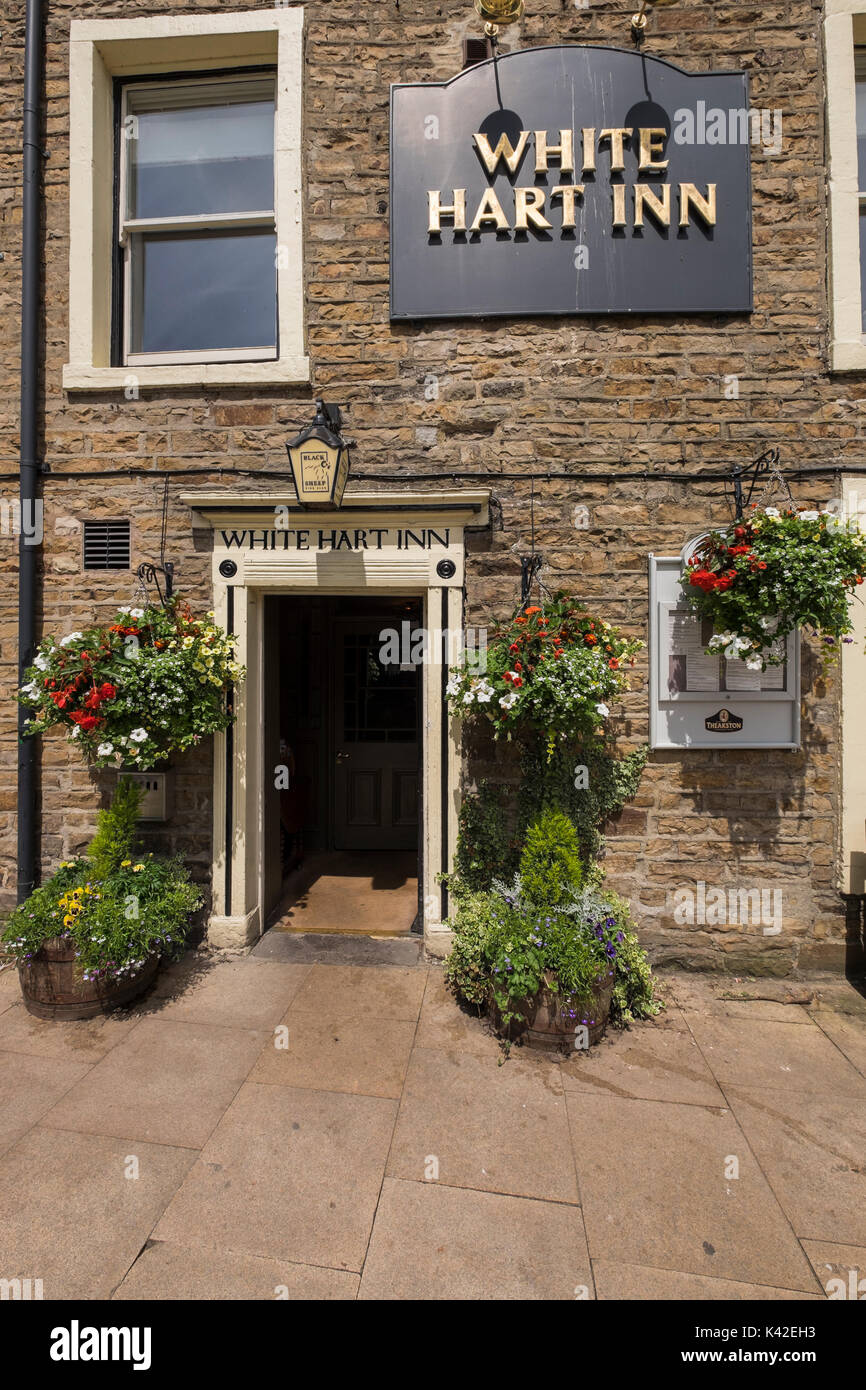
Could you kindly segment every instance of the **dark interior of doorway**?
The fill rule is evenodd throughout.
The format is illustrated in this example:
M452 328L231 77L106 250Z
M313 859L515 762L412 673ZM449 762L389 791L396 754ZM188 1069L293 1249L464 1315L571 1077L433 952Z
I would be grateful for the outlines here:
M269 595L264 600L264 647L265 889L268 926L276 930L399 936L422 928L419 908L422 738L420 666L411 660L412 634L423 621L420 599L358 596Z

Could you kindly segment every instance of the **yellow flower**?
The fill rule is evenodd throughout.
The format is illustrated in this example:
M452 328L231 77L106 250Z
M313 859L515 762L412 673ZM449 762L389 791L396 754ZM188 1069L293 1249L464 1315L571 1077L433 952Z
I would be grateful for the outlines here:
M139 872L143 870L144 865L140 863L133 867L133 872L135 873Z
M121 862L121 867L127 867L131 866L132 862L129 858Z
M64 925L67 927L73 925L74 920L71 915L66 915L63 919Z

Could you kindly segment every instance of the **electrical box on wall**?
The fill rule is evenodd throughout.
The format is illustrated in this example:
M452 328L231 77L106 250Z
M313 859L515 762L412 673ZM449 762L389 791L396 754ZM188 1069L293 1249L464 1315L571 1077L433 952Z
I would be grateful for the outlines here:
M650 624L650 739L652 748L766 748L795 749L800 747L800 682L799 631L788 635L784 662L761 671L751 672L742 661L707 654L705 649L713 630L685 602L680 582L683 570L682 558L649 556Z
M123 775L144 788L139 814L139 821L164 822L169 819L169 781L167 772L148 772L128 771L124 768Z

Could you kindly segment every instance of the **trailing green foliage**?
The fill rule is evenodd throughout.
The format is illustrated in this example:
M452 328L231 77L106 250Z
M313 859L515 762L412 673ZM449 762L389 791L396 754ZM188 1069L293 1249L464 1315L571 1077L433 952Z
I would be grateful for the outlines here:
M518 835L522 838L528 829L547 809L563 811L575 827L581 860L586 864L598 859L604 847L603 826L636 794L648 755L648 748L643 746L620 758L599 740L567 753L558 750L552 761L548 763L544 747L538 743L526 747L521 764L521 783L518 795Z
M529 827L520 861L519 873L525 898L539 909L553 909L569 894L580 887L582 874L577 833L567 816L562 811L550 809L544 812L538 821Z
M455 865L461 883L471 890L487 889L494 878L512 876L518 854L509 837L500 789L484 780L476 792L465 796L460 810Z
M144 789L128 777L120 777L110 806L98 812L96 833L87 850L87 856L92 866L92 875L98 880L106 879L120 867L122 861L132 857L136 841L136 827Z

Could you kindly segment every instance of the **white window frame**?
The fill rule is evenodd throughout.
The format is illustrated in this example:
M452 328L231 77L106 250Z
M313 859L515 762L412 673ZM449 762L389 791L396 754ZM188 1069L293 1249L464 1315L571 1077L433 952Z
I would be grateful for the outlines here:
M249 92L269 84L275 100L275 76L257 73L246 78L237 73L210 78L204 77L160 83L128 83L123 86L121 98L117 228L123 259L123 306L122 347L124 364L135 366L146 365L268 360L278 358L278 344L244 349L219 349L154 353L135 353L130 350L133 304L131 240L133 234L168 230L187 231L263 229L276 233L276 218L274 208L231 213L131 219L127 217L130 141L123 136L129 119L129 95L138 91L173 90L179 95L210 86L234 86L239 93L245 89ZM278 338L278 321L275 330ZM276 164L276 140L274 154Z
M129 20L73 20L70 27L70 237L69 360L63 370L63 387L69 391L125 390L132 384L144 388L226 385L277 385L310 382L310 362L305 350L302 164L302 88L304 8L280 6L249 12L199 16L166 16ZM115 228L114 187L114 80L168 75L236 72L242 78L245 67L276 69L275 164L274 214L277 232L278 357L271 348L257 359L240 352L171 354L172 361L156 361L153 354L122 366L112 365L112 326L111 275Z
M828 148L830 343L830 368L836 372L866 370L866 335L863 330L864 285L861 289L859 227L861 199L859 183L856 119L855 47L866 46L866 0L826 0L824 30L827 144Z

